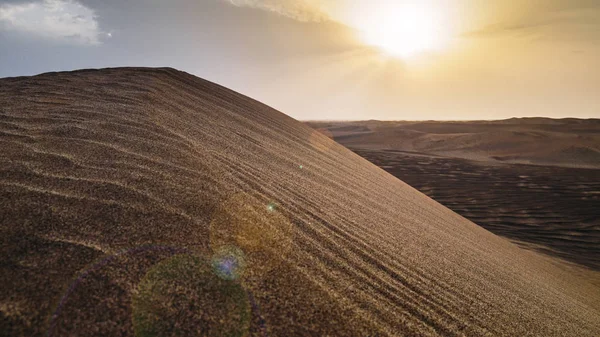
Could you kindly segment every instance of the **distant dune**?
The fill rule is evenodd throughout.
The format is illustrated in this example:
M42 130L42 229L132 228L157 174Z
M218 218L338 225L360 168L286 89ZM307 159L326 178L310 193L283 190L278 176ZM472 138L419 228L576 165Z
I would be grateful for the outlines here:
M491 161L577 167L600 168L600 119L581 120L577 119L521 118L514 118L500 121L450 122L391 122L375 121L353 122L320 122L308 123L313 127L327 129L333 137L344 145L356 148L399 150L486 161Z
M475 225L309 127L258 102L214 84L173 69L122 68L45 74L33 77L0 79L0 285L0 334L10 336L228 335L233 336L315 336L484 335L600 336L600 289L560 260L526 250ZM433 131L428 123L388 131L406 134L416 148L424 137L454 137L465 148L495 143L493 139L477 140L457 124L451 135ZM495 156L511 156L510 148L485 152ZM523 132L526 139L538 137L530 131L502 130L497 132ZM576 141L574 146L598 150ZM446 151L441 142L431 149ZM570 145L555 146L558 153Z

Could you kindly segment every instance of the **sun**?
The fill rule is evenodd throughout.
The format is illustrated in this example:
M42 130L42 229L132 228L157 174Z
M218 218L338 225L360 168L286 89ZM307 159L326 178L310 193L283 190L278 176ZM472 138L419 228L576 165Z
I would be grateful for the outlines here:
M369 19L364 21L359 28L362 32L364 43L378 47L388 53L401 58L409 58L424 53L442 49L446 43L444 21L440 11L433 7L423 4L405 5L380 6L368 15Z

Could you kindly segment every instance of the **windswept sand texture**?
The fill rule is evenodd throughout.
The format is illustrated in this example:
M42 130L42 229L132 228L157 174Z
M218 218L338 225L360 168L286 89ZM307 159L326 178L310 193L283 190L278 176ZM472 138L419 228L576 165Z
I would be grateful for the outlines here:
M490 165L462 159L417 155L393 151L355 150L358 154L384 169L452 210L496 234L507 237L527 246L571 261L588 267L598 272L596 277L600 281L600 186L600 170L534 165Z
M600 120L529 118L514 118L510 120L482 122L403 122L381 121L341 122L310 122L311 125L373 163L452 210L494 233L510 238L519 244L584 266L596 272L589 274L600 286L600 166L588 165L596 161L594 149L600 148ZM590 150L573 152L574 156L552 160L547 155L558 147ZM508 150L512 157L536 164L517 163L492 155L500 149ZM461 147L454 139L472 139L469 147ZM446 149L439 152L428 152L431 148ZM494 139L493 145L483 141ZM415 133L417 129L429 131ZM539 162L533 158L545 158Z
M175 335L338 336L434 335L600 336L600 291L588 281L571 273L561 262L517 246L482 229L312 129L260 103L209 82L172 69L109 69L59 73L0 80L1 177L0 182L0 334L11 336Z

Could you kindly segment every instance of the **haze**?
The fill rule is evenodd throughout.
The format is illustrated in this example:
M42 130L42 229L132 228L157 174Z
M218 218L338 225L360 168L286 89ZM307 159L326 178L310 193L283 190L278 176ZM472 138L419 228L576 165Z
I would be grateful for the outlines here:
M113 0L38 0L34 1L0 0L0 77L30 75L49 71L121 66L171 66L213 81L248 95L302 120L329 119L447 120L498 119L518 116L600 118L598 95L600 88L600 4L594 0L477 1L473 0L422 1L280 0L178 0L174 1L140 0L123 1Z

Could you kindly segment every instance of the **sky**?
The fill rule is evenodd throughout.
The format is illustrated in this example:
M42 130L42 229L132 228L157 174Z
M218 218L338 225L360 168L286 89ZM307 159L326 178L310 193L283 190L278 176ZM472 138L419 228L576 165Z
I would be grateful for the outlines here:
M32 75L52 71L127 66L173 67L220 84L256 99L300 120L476 120L534 116L600 118L600 1L592 0L311 0L0 0L0 77Z

